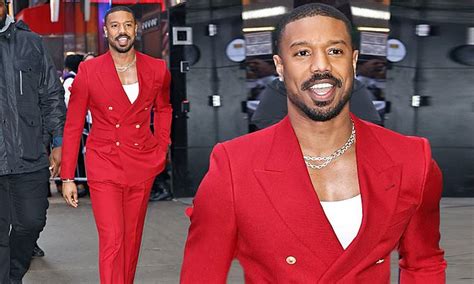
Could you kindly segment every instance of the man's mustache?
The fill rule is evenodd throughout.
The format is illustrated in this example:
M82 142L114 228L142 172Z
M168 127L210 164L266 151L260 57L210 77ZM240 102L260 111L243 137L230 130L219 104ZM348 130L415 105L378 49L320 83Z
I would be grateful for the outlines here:
M315 84L319 81L322 80L328 80L332 81L333 85L337 86L339 88L343 87L342 86L342 81L339 79L335 77L329 72L325 72L321 73L314 73L311 77L311 78L304 82L301 86L301 90L304 91L308 90Z

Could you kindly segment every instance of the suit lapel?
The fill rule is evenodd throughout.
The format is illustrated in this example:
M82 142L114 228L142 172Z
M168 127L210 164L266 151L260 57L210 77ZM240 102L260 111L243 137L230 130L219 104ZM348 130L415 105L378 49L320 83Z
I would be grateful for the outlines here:
M299 241L305 246L323 263L328 266L344 252L326 217L311 183L296 136L288 118L288 117L276 126L270 153L263 169L256 169L255 173L266 195L282 220Z
M115 103L114 105L118 105L123 109L128 109L131 104L123 88L119 78L110 52L108 52L104 55L103 60L102 67L99 71L100 75L98 77L105 90L104 94L108 94Z
M389 222L388 221L395 209L400 184L401 172L401 166L395 164L388 155L369 127L357 118L353 117L355 123L357 136L356 146L357 164L360 190L362 199L363 217L361 227L357 236L341 256L332 265L320 280L322 283L342 278L368 254L373 250L386 230Z
M139 94L136 100L130 110L132 110L138 107L141 107L142 102L146 101L146 98L149 96L153 86L153 76L152 78L153 71L150 67L142 53L136 52L137 60L136 64L137 64L137 74L139 85Z

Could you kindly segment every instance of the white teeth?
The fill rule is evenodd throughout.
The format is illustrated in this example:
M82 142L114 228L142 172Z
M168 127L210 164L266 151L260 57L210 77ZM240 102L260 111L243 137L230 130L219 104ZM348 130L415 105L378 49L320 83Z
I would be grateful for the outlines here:
M334 85L333 85L329 83L319 83L321 84L316 84L311 87L311 90L315 93L320 96L324 96L325 95L332 89Z
M333 86L332 84L328 83L322 83L320 84L316 84L311 87L313 89L317 89L332 88Z

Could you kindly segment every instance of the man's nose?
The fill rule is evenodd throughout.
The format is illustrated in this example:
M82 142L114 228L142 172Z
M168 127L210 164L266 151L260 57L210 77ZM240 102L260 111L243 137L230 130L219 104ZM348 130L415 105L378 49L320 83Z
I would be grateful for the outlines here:
M322 73L326 72L331 71L331 66L330 61L327 54L324 52L315 52L313 56L311 64L311 72L314 73Z
M126 31L125 26L126 25L119 25L119 33L124 33Z

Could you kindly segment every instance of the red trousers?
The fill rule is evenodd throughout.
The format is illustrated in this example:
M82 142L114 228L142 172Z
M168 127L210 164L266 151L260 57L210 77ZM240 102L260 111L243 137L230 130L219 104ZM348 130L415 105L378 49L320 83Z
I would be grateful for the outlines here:
M91 202L99 237L99 260L100 282L103 284L132 284L134 279L142 237L143 228L150 192L154 179L153 178L133 186L89 181Z

